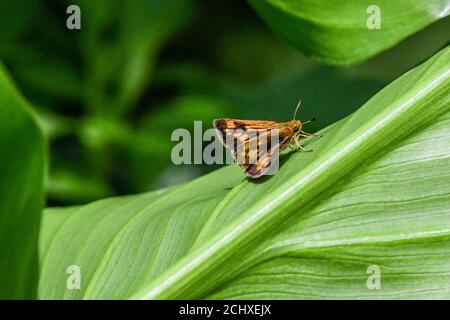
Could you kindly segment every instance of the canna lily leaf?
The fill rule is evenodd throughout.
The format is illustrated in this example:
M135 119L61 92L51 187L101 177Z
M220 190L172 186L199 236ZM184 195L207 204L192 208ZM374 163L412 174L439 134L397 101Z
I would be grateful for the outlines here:
M317 61L332 65L348 65L363 61L395 45L407 37L422 29L428 25L450 14L450 2L446 0L420 0L411 2L406 0L396 1L382 0L375 3L360 0L323 2L315 0L249 0L249 2L265 22L274 30L286 39L301 52Z
M31 299L36 297L36 292L38 268L38 250L37 245L41 213L44 203L43 185L46 160L45 144L42 133L39 129L27 103L18 92L1 64L0 65L0 247L0 299Z
M75 208L47 209L44 215L40 251L42 269L39 290L40 299L162 299L287 298L296 299L321 298L450 298L450 114L450 47L447 47L379 92L356 112L322 131L324 138L308 142L308 147L315 150L311 153L293 153L283 157L280 171L274 176L255 181L247 180L237 166L228 166L186 184L169 189L136 196L108 199ZM80 289L72 290L67 288L68 267L78 265L81 278Z

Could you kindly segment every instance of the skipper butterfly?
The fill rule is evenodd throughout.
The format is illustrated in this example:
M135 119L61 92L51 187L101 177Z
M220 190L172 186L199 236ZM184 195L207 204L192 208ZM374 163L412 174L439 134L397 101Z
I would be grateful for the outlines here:
M228 119L225 118L213 120L213 124L222 143L231 150L234 159L244 171L245 175L251 178L258 178L268 173L272 166L278 159L279 153L287 147L297 147L300 151L311 152L300 145L299 140L304 137L320 137L322 136L307 133L302 130L303 124L313 121L314 119L302 123L299 119L296 119L296 115L301 104L300 100L294 112L293 120L285 122L280 122L264 120L250 120Z

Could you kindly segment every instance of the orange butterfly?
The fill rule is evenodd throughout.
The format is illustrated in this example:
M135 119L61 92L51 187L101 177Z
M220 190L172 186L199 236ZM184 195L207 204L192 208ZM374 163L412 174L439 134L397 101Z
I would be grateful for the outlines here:
M299 120L295 118L301 103L300 100L294 112L293 120L286 122L280 122L264 120L217 119L212 122L217 131L222 143L228 148L232 150L232 154L235 160L244 171L245 175L251 178L258 178L268 173L272 166L278 159L279 153L288 146L296 145L300 150L309 152L313 150L307 150L299 144L300 137L322 137L319 135L315 135L304 132L302 129L303 124L313 121L314 119L307 121L303 123Z

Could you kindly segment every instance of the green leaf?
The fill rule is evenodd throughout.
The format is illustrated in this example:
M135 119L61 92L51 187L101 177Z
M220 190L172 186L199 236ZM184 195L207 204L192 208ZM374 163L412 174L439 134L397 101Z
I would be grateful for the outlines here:
M232 166L225 169L203 177L184 186L130 197L106 199L76 208L48 210L44 216L41 243L41 263L42 269L39 290L41 298L66 298L92 298L103 285L107 287L105 297L128 297L141 287L143 283L147 282L185 254L194 241L212 210L225 195L227 190L242 179L242 174ZM108 276L111 260L120 258L121 254L130 257L114 273L120 278L130 276L126 281L105 283L103 276ZM66 271L70 265L79 265L82 277L80 290L67 290L66 281L69 276ZM139 268L139 277L134 273L128 273L127 268ZM139 250L139 243L147 244ZM148 262L154 266L153 270L149 269ZM228 178L219 181L225 174ZM177 239L177 233L184 236ZM130 244L124 246L124 240ZM143 261L136 260L137 256Z
M45 212L41 244L42 275L39 292L41 298L132 299L201 298L344 298L450 297L449 275L450 247L450 186L449 182L450 142L450 46L386 87L349 117L323 130L324 138L306 143L315 151L311 153L296 152L283 157L280 171L274 176L255 181L245 179L237 166L228 166L186 184L161 192L101 201L74 209L50 209ZM70 265L79 265L81 273L81 289L68 291L66 284L68 276L65 272ZM381 271L382 290L368 290L367 285L367 267L377 265Z
M27 104L12 83L2 65L0 63L0 247L0 299L28 299L36 297L36 292L38 268L37 243L44 197L43 192L43 185L46 156L43 137Z
M396 1L384 0L374 3L360 0L342 1L330 1L325 4L321 1L313 0L299 0L293 1L283 0L249 0L250 3L265 22L274 30L282 36L301 52L315 60L332 65L347 65L363 61L395 45L407 37L449 14L450 2L446 0L418 0L413 2L405 0ZM380 29L369 29L368 25L372 25L372 17L380 12Z

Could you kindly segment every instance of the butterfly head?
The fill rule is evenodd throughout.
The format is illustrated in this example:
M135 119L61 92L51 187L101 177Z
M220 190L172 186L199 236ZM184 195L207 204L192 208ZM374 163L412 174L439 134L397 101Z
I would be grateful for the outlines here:
M302 124L300 120L291 120L290 124L291 128L294 133L300 132L302 128Z

